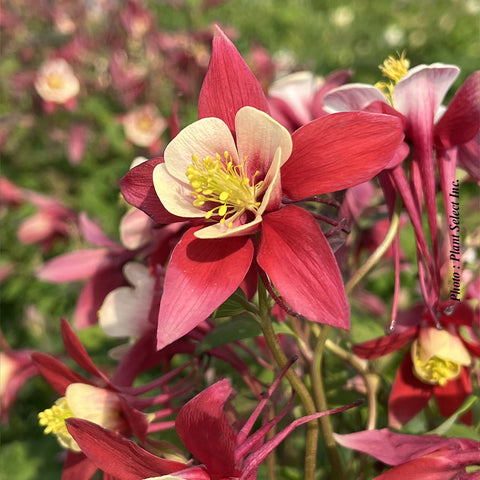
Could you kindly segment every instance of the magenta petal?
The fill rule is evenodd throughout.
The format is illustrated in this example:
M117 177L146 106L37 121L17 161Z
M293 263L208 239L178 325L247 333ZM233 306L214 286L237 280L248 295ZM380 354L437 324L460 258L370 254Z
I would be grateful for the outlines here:
M144 162L131 169L120 181L122 194L127 202L143 211L155 221L162 224L183 221L186 219L177 217L167 211L160 201L153 185L153 170L158 164L163 163L163 158L155 158Z
M237 435L228 421L224 408L232 390L227 380L221 380L204 390L187 403L178 413L175 425L178 434L185 446L199 461L205 465L212 478L238 477L241 473L235 466L235 451Z
M398 369L396 377L394 381L389 399L389 422L392 427L399 428L410 420L426 406L433 393L433 386L425 384L416 378L413 374L413 365L409 351L404 357Z
M88 421L70 417L66 423L69 431L79 445L82 451L97 468L114 477L123 480L142 480L146 478L170 474L184 469L187 465L177 462L163 459L149 453L131 441L116 432L108 431L97 425Z
M45 264L37 273L38 278L46 281L55 282L68 282L85 279L91 276L103 266L109 262L111 253L110 250L103 248L93 249L80 250L73 252L64 254L54 258Z
M235 291L242 281L249 269L253 256L253 244L247 236L222 239L197 239L194 234L199 228L195 227L187 231L174 250L166 272L163 293L158 320L157 345L159 349L183 336L203 321Z
M198 106L199 118L216 117L224 121L231 130L235 131L235 116L238 110L245 106L252 106L269 114L269 106L261 86L233 44L218 26L216 26L216 34L213 41L213 48L209 66L201 89Z
M344 447L365 453L375 458L388 465L398 465L406 462L418 457L426 455L441 448L449 447L453 442L449 439L444 438L436 435L412 435L393 433L387 429L363 431L344 435L334 434L335 440Z
M445 148L450 148L467 142L473 138L478 132L480 127L480 71L477 71L470 75L455 95L448 108L435 127L435 143L442 145Z
M295 311L312 321L346 329L349 329L349 309L346 299L341 275L333 253L318 224L308 212L296 206L287 206L276 212L270 213L263 217L261 238L257 258L258 265L265 271L280 294Z
M354 186L371 179L387 166L403 139L403 134L400 119L388 115L359 112L348 112L332 114L313 121L297 130L293 135L293 151L290 158L283 166L281 172L284 193L294 201L311 196L336 191Z

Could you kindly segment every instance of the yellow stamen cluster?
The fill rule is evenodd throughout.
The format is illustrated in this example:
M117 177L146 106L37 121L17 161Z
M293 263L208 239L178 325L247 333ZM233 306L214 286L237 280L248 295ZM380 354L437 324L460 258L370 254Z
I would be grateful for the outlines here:
M197 207L202 207L211 202L219 205L205 212L205 218L209 219L213 216L220 216L220 223L226 223L228 227L232 227L234 220L247 211L256 211L261 204L255 199L259 188L263 182L254 183L254 179L258 172L253 176L251 185L250 179L245 176L244 168L245 163L238 165L234 164L231 156L225 151L223 160L217 152L214 159L207 157L200 160L197 155L192 155L192 164L187 168L186 175L192 188L191 194L195 199L192 204Z
M49 434L51 433L55 435L59 441L61 445L75 451L79 451L78 445L68 431L65 422L65 420L74 416L74 415L67 402L65 397L60 397L51 408L43 411L38 414L39 424L45 428L44 433Z
M405 56L405 50L401 54L397 54L399 58L397 59L390 55L379 67L384 77L385 77L391 80L388 82L377 82L375 86L384 92L389 98L389 99L393 105L393 91L395 86L402 77L407 73L410 66L410 62Z
M49 74L46 80L48 86L52 89L59 89L63 88L64 82L62 76L54 73L50 74Z
M450 380L457 378L460 374L461 370L461 365L452 361L435 356L431 357L426 363L422 362L419 357L417 351L413 360L413 367L415 375L418 379L425 383L443 386Z

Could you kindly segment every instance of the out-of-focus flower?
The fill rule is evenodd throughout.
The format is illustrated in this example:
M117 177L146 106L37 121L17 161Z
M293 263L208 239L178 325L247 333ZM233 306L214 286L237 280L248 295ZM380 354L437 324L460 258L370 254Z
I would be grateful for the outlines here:
M24 198L38 208L38 212L24 220L20 225L17 231L17 237L19 241L25 244L39 244L45 252L49 250L54 242L58 239L68 237L71 231L71 227L77 222L77 216L73 211L63 205L57 200L35 192L27 190L23 190Z
M295 202L311 196L347 188L370 179L387 164L402 139L396 119L392 117L357 113L337 116L329 115L311 122L292 135L268 115L268 103L259 84L229 39L219 28L214 42L212 57L199 100L199 120L181 131L165 149L165 159L152 159L131 170L122 181L122 192L129 203L143 210L160 223L190 221L192 225L175 249L167 268L158 326L159 348L184 335L201 322L236 290L251 267L254 254L253 242L260 240L256 253L256 263L268 275L276 289L293 309L311 320L343 327L348 324L348 309L344 297L343 285L333 253L314 217L298 206L281 204L283 195Z
M399 315L395 333L352 346L354 353L362 358L374 359L400 349L409 342L413 341L410 350L404 357L398 369L389 398L389 423L395 428L399 428L410 420L426 406L431 396L436 398L440 413L444 416L450 416L457 410L472 390L469 377L469 368L472 362L472 355L480 358L480 345L464 338L460 330L461 326L471 329L474 321L474 312L465 302L458 302L453 312L444 304L444 313L437 320L443 329L439 330L434 319L420 305L403 315ZM471 423L471 411L461 418L465 423Z
M368 454L388 465L395 467L378 476L373 480L400 480L418 478L424 480L441 480L470 479L479 478L477 469L469 471L467 467L480 467L480 443L476 440L460 438L446 438L436 435L410 435L393 433L386 429L365 431L344 435L334 434L335 439L341 446Z
M9 412L15 401L19 391L27 380L39 372L30 357L34 350L22 349L15 350L10 348L0 332L0 417L2 422L8 421Z
M89 131L85 125L74 124L71 129L68 144L68 157L71 164L76 165L80 163L83 157L85 150Z
M131 286L118 287L107 294L99 311L99 324L107 335L115 337L140 337L153 326L149 321L156 280L154 276L149 273L148 267L136 262L129 262L123 266L124 275Z
M160 136L167 126L167 122L159 113L157 108L153 105L147 105L135 109L126 114L123 119L123 126L127 139L135 145L148 148L151 150L158 150L160 142Z
M46 108L49 112L54 109L56 104L63 104L66 108L73 109L76 105L75 98L78 94L80 89L80 84L78 79L75 75L71 66L62 58L48 60L42 64L37 73L35 84L35 88L38 93L45 103Z
M270 108L271 115L291 132L310 122L327 114L323 107L323 97L331 90L347 82L353 73L348 70L340 70L330 74L324 79L315 75L311 72L305 71L293 73L280 78L270 86L268 99Z

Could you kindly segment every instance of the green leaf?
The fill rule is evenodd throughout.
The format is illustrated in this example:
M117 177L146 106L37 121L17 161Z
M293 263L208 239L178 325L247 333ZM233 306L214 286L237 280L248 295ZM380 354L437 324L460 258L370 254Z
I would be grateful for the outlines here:
M239 315L245 312L245 307L244 305L247 299L244 293L241 289L237 289L237 291L224 302L215 312L214 317L217 318L221 318L230 317L234 316Z
M196 354L200 354L209 350L232 342L249 338L253 338L261 335L262 331L257 322L252 318L248 316L239 316L241 317L236 317L224 323L219 324L211 331L206 335L197 347Z
M458 418L469 411L475 404L479 399L479 395L472 394L468 396L458 410L445 421L436 428L427 433L431 434L446 435L453 427Z

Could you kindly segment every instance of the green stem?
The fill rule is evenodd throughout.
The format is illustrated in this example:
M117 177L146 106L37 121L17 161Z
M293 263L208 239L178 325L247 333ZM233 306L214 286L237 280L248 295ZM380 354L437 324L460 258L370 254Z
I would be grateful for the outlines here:
M373 267L381 258L385 253L392 243L398 230L400 215L402 204L399 196L398 195L396 202L394 211L392 215L390 226L385 237L365 263L357 270L346 284L345 289L346 294L349 295L353 289L360 281Z
M325 342L325 347L340 358L349 363L362 377L364 379L367 391L367 403L368 407L367 430L375 429L376 423L377 409L376 396L379 384L379 378L377 374L369 371L367 362L360 359L352 353L346 351L339 346L328 339Z
M260 322L266 342L278 366L283 370L289 362L282 349L273 328L271 317L269 309L267 293L262 281L258 281L258 299L259 297ZM314 480L316 468L316 461L318 437L318 423L315 419L307 424L305 464L304 480ZM309 415L316 413L316 409L315 404L307 388L298 376L293 369L288 369L285 375L304 406L306 414Z
M313 360L311 367L311 374L314 397L318 411L324 411L328 410L322 375L322 362L325 343L328 337L330 330L330 326L324 325L321 328L314 351ZM344 478L343 468L333 435L333 430L331 420L329 414L320 418L320 424L327 453L332 470L331 478Z

